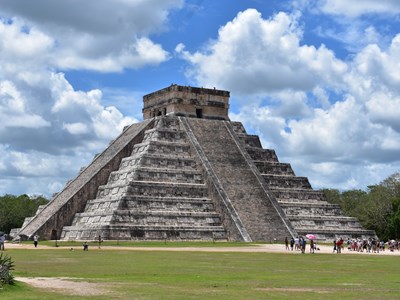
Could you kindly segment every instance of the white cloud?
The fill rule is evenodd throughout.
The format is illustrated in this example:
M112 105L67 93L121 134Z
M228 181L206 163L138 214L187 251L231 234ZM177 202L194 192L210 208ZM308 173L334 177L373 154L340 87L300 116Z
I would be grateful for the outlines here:
M56 192L55 188L64 185L67 179L75 176L78 170L92 159L92 154L103 150L110 140L119 134L125 126L138 121L133 118L124 116L113 106L105 106L103 102L107 102L100 90L78 91L68 82L63 73L57 72L54 57L65 49L50 32L45 33L38 24L27 26L23 20L14 17L11 21L3 19L0 23L0 108L0 191L14 192L19 193L23 191L30 194L49 194ZM145 47L152 48L145 40L141 55L146 63L152 61L153 53L143 55ZM126 62L121 62L120 66L125 68ZM75 57L79 57L80 53L74 52Z
M176 48L193 66L190 75L200 86L220 85L235 94L239 92L247 93L245 99L235 99L240 113L230 112L230 119L244 122L247 129L258 134L266 148L274 148L282 162L291 162L297 175L308 176L315 188L334 187L342 189L349 189L372 184L371 178L376 178L377 182L397 171L399 163L400 141L400 67L400 35L395 36L387 48L371 43L378 37L373 27L367 29L368 44L346 62L337 59L333 51L323 46L317 48L302 44L301 31L297 22L287 14L280 13L269 20L262 19L260 14L253 10L246 10L220 29L218 39L210 44L205 51L190 53L180 44ZM252 92L258 97L251 97ZM275 84L274 78L280 82Z
M340 85L340 79L346 70L346 64L336 58L333 52L322 45L317 48L313 46L301 45L301 30L296 21L296 16L291 16L281 12L270 19L266 20L262 18L260 13L252 8L239 13L235 19L220 28L217 40L210 43L205 51L192 53L185 51L182 45L178 45L175 50L194 66L188 74L203 86L216 86L229 90L233 93L264 94L288 88L305 91L320 85L331 84Z
M319 1L318 4L319 8L326 14L338 15L350 17L357 17L362 15L371 14L377 14L394 15L400 13L400 2L396 0L382 0L378 1L374 0L361 0L363 1L355 0L325 0L323 1Z
M21 127L32 128L49 127L50 123L40 116L38 115L29 113L26 109L25 100L20 93L16 88L12 82L8 81L0 81L0 118L2 121L0 124L0 131L6 128L13 127Z
M95 2L91 1L84 2L76 0L65 2L56 2L49 0L38 0L34 3L25 0L19 1L2 0L0 11L6 16L13 16L17 15L25 21L14 17L12 21L22 25L25 33L25 40L34 39L36 43L25 42L21 40L14 41L8 48L11 53L15 49L17 56L21 56L19 52L29 56L41 49L48 50L41 53L40 59L46 59L54 67L66 70L73 69L85 69L106 72L122 71L126 68L139 68L148 64L158 64L168 59L168 53L159 45L149 39L149 34L163 30L167 20L169 10L183 6L183 1L179 0L123 1L125 0ZM18 31L18 26L11 26L4 23L2 27L8 27Z
M74 135L77 135L81 134L88 133L88 128L86 124L79 122L75 122L77 123L64 123L63 126L68 132Z

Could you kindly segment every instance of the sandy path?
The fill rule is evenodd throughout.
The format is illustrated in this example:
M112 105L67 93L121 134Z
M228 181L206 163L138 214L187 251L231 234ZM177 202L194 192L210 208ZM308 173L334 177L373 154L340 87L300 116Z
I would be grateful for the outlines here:
M261 244L257 245L236 247L158 247L151 247L119 246L101 246L100 250L97 246L90 246L88 251L108 251L119 250L142 251L175 251L208 252L254 252L277 253L281 253L300 254L300 251L289 251L285 250L285 245L281 244ZM43 250L50 249L69 250L72 248L63 246L57 248L41 245L36 248L32 245L28 244L6 243L6 249L22 249ZM377 253L355 252L343 249L341 254L364 255L395 255L400 256L400 251L396 250L392 252L388 250ZM321 253L332 254L333 247L326 245L318 245L319 250L315 251L315 254ZM81 247L72 247L76 251L84 249ZM306 250L306 254L309 254L309 245Z

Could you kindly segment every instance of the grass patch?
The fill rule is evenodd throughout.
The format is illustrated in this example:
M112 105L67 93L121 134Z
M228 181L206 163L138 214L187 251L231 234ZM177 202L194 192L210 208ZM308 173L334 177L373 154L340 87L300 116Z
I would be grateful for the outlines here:
M363 299L367 297L374 299L397 299L400 292L400 270L397 266L399 257L395 256L361 255L331 255L327 254L307 255L289 253L189 252L116 250L110 251L89 249L88 253L81 250L69 251L65 249L9 249L8 253L15 262L15 277L66 277L77 282L89 282L107 290L106 294L80 296L72 295L67 291L38 289L21 282L0 291L0 299L77 299L305 299L319 297L326 299Z

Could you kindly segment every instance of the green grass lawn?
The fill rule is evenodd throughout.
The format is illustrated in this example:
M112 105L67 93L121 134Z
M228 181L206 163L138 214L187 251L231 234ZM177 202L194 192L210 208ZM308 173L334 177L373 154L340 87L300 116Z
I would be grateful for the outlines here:
M37 249L10 249L6 251L16 263L14 275L18 277L67 277L73 280L100 283L109 293L102 295L80 297L34 288L27 284L18 282L13 286L6 287L0 290L0 299L177 299L361 299L400 299L400 256L311 254L302 255L298 253L242 253L190 252L115 250L91 249L85 253L80 247L73 251L57 248L45 250Z

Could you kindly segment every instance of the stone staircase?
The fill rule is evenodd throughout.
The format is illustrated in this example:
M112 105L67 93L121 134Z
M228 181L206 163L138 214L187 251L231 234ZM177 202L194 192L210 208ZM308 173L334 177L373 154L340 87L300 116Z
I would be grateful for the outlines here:
M204 240L227 239L226 231L222 225L220 216L215 210L214 205L208 194L208 189L205 183L202 169L187 140L186 132L181 129L178 118L161 117L155 119L154 127L145 131L143 141L134 146L131 156L123 158L118 170L111 172L107 184L99 186L96 198L86 202L86 206L83 212L76 213L71 226L64 226L60 239L71 240L92 240L100 237L110 240L128 239L147 240Z
M319 240L333 240L341 237L346 238L359 237L364 238L375 237L374 231L364 229L356 218L349 217L345 216L339 206L335 204L331 204L327 202L322 192L313 190L307 178L296 176L289 163L280 163L274 150L268 149L263 149L259 140L258 136L247 134L242 124L238 122L232 122L232 127L244 146L251 159L261 174L269 190L276 199L299 236L309 234L313 234L317 236Z

